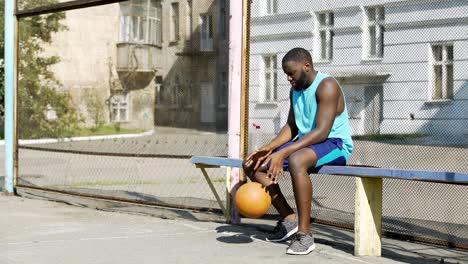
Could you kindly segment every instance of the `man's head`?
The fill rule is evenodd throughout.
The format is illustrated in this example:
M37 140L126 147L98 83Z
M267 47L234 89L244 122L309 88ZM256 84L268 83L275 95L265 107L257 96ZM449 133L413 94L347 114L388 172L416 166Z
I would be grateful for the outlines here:
M293 48L292 50L288 51L282 60L282 64L283 70L287 76L288 80L291 84L293 88L298 90L303 89L310 85L314 75L315 71L313 68L312 58L310 53L306 50L302 48Z

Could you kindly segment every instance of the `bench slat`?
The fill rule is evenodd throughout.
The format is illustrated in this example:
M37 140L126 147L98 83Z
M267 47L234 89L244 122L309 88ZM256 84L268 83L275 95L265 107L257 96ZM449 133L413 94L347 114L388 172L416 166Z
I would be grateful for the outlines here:
M344 166L323 166L318 173L324 174L328 174L348 176L373 177L393 178L409 180L429 181L433 181L447 183L451 183L468 184L468 174L452 172L425 171L419 170L405 170L397 169L375 168L362 167Z
M240 159L227 158L219 157L196 156L195 156L191 158L191 163L194 164L209 165L220 166L231 167L242 168L242 160Z
M318 173L321 174L327 174L348 176L393 178L409 180L432 181L448 183L468 184L468 174L464 173L414 170L391 169L381 168L345 166L323 166ZM242 168L242 160L238 159L218 157L195 156L191 158L191 163L199 165L221 166L230 167Z

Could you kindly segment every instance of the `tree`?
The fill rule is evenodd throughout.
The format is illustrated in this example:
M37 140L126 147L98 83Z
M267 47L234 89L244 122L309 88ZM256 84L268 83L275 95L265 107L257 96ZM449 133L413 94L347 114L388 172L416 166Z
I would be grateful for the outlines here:
M61 85L49 67L59 62L59 58L55 56L45 56L43 45L51 43L53 34L68 29L62 22L65 18L65 13L60 12L37 16L22 18L19 23L19 59L18 66L19 76L18 99L18 134L20 138L62 137L71 136L81 122L81 118L68 93L57 89ZM22 0L20 9L27 9L56 3L56 0ZM4 0L0 0L1 11L0 18L4 22ZM3 49L4 44L3 37L4 26L1 26L2 34L1 49L2 53L1 62L4 58ZM48 119L46 114L52 110L57 118ZM1 85L3 93L3 64L2 62L1 77Z
M0 17L1 21L0 34L0 86L1 84L0 91L0 121L3 125L4 119L4 6L4 0L0 0ZM2 130L2 134L3 136L3 132Z

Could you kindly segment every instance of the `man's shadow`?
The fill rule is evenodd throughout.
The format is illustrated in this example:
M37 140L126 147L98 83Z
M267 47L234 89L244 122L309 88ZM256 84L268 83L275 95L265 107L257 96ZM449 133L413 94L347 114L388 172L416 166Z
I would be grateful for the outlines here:
M261 223L242 223L244 224L232 225L227 224L217 227L215 230L223 235L216 239L220 242L234 244L244 244L251 243L255 240L267 241L266 238L273 233L274 223L270 225ZM311 227L315 236L315 242L319 244L323 244L331 246L337 249L351 254L354 252L353 241L353 236L344 231L320 225L313 224ZM278 243L286 244L290 244L290 239ZM274 244L279 242L270 242Z
M390 243L382 242L382 257L406 263L416 264L431 263L439 263L450 264L463 263L468 260L468 254L461 254L457 256L450 257L451 260L446 260L444 257L431 252L439 247L426 245L421 248L420 252L416 249L411 250L406 248L404 244L397 243L398 241ZM231 244L246 244L254 242L254 240L259 240L266 241L267 236L271 234L274 228L274 224L272 221L272 225L261 223L246 223L235 225L225 224L217 227L216 231L222 235L217 238L219 242ZM328 246L336 250L353 255L354 253L354 235L351 231L319 224L313 223L313 219L311 219L311 229L314 235L315 243ZM291 240L287 240L279 243L289 244ZM270 242L274 244L279 242Z

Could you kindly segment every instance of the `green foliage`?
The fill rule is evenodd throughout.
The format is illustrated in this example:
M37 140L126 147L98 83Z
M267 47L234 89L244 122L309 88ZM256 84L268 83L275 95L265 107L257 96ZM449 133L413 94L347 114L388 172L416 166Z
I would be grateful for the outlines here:
M353 136L351 137L355 140L360 140L379 141L398 140L402 140L415 138L419 138L428 136L428 134L415 133L413 134L378 134L358 135Z
M113 125L116 132L120 132L121 130L121 126L119 122L115 122L117 123L113 123L115 124Z
M98 127L88 128L82 128L77 130L73 132L72 136L94 136L103 135L122 134L126 134L141 133L146 131L142 129L133 129L121 128L121 127L114 124L115 125L103 125Z
M98 91L95 89L87 89L84 94L83 100L86 104L87 110L91 118L93 119L94 123L94 129L96 129L101 126L105 123L105 100L102 95L100 95Z
M51 43L53 34L68 29L62 22L65 18L65 13L62 12L24 18L19 21L19 58L18 67L19 75L18 104L18 128L19 138L65 137L70 136L77 129L79 124L82 120L68 93L57 91L61 85L49 67L59 62L58 56L44 56L44 46ZM50 4L57 3L57 0L22 0L20 8L27 9ZM57 118L49 120L45 116L49 105L56 113ZM0 16L2 23L4 20L4 13L2 8ZM0 78L1 78L3 87L3 66ZM3 9L4 0L0 0L0 5ZM1 46L3 52L3 38ZM3 53L1 59L3 61Z

